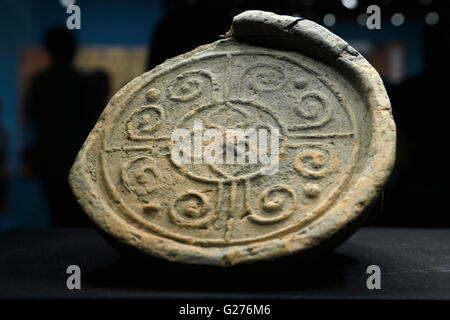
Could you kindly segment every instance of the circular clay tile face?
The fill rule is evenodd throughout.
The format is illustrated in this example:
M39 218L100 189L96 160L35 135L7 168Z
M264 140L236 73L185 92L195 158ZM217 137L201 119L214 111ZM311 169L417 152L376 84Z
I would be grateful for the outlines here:
M227 38L172 59L131 81L113 97L83 147L71 172L70 183L78 200L94 222L120 241L149 254L187 263L225 265L277 257L295 252L308 252L321 246L337 244L354 230L363 216L363 210L377 194L388 176L394 159L395 131L385 90L377 74L364 58L342 40L310 21L251 10L236 17ZM273 37L281 32L288 37Z

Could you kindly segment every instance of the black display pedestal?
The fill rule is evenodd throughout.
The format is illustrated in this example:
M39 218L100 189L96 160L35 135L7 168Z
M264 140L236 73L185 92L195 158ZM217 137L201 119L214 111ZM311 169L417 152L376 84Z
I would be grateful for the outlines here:
M150 259L146 262L135 262L123 259L115 252L95 230L79 229L12 230L0 234L0 298L66 298L70 299L113 298L200 299L230 300L243 299L442 299L450 299L450 229L405 229L363 228L331 254L306 264L292 257L256 264L238 266L231 268L189 266L171 263L158 259ZM81 269L81 290L68 290L66 286L67 275L66 270L69 265L78 265ZM371 265L378 265L381 270L381 290L368 290L366 283L368 276L367 267Z

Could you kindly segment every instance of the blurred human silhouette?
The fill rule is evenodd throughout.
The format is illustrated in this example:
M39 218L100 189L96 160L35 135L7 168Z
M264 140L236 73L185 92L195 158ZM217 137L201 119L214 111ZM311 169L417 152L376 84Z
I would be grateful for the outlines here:
M377 222L381 225L419 227L450 227L450 216L442 206L447 196L449 176L446 169L447 161L448 114L448 81L447 76L450 70L450 65L447 55L450 44L450 27L448 17L443 10L438 10L440 17L439 23L433 26L426 26L424 32L424 61L425 69L423 73L396 86L387 88L391 100L394 118L397 126L397 157L395 169L390 182L385 190L384 213Z
M0 122L0 214L6 210L6 196L5 192L7 176L6 164L7 144L8 141L6 131ZM0 100L0 116L2 113L2 103Z
M270 0L239 0L221 1L199 0L166 0L166 13L164 17L154 30L148 58L147 69L151 69L168 59L192 50L201 45L207 44L218 40L220 35L224 35L230 27L233 15L249 9L255 9L271 11L281 14L286 14L292 12L296 3L289 0L280 0L275 2Z
M83 104L84 110L84 115L85 135L83 139L87 136L88 133L92 130L105 106L107 105L110 92L110 82L108 74L102 70L94 70L86 75L86 79L85 86L86 90L85 99L85 103Z
M26 97L25 105L27 113L37 132L37 141L33 158L31 162L43 185L49 208L53 226L79 226L87 224L87 220L75 200L68 185L67 179L69 171L83 143L105 104L105 98L108 94L108 81L106 73L100 72L89 75L77 70L72 63L77 50L76 40L72 32L64 28L52 28L46 33L45 44L51 59L51 64L48 69L34 76L30 84Z
M198 46L218 40L219 35L225 34L231 22L231 18L229 14L230 8L229 2L205 1L170 0L166 2L166 14L162 21L158 24L153 34L153 38L148 63L148 69L151 69L165 60L194 49Z

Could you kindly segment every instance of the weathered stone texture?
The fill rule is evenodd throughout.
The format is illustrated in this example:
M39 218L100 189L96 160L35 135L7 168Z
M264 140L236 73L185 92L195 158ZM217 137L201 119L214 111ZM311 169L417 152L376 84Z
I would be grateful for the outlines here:
M171 260L197 264L230 265L312 250L341 241L354 231L364 216L364 208L377 196L390 172L395 158L395 128L387 95L379 75L362 56L341 39L324 28L310 21L258 11L247 11L235 17L232 28L223 39L172 59L131 81L112 98L79 154L70 174L70 183L76 197L92 220L113 237L146 253ZM209 127L237 129L275 127L280 131L279 168L275 175L262 175L260 165L180 164L171 159L171 134L175 128L192 128L194 122L200 120Z

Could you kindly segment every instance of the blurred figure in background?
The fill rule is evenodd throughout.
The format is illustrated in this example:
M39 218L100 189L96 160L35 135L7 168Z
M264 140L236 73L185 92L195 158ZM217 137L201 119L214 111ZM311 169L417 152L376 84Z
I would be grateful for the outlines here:
M239 0L221 1L199 0L166 0L166 14L153 33L153 39L151 43L147 66L148 71L168 59L192 50L201 45L207 44L219 40L219 35L224 35L230 27L233 16L246 10L253 9L271 11L281 14L287 14L291 12L296 3L288 0L279 1L265 0Z
M8 141L6 131L0 122L0 213L6 211L6 199L5 188L7 177L6 161L7 145ZM2 112L2 104L0 100L0 116Z
M397 128L397 154L396 165L390 181L385 190L384 207L385 214L380 217L378 224L384 226L431 227L450 227L450 217L442 207L442 203L448 194L448 182L449 176L446 169L447 160L446 139L448 135L448 83L447 76L450 70L450 64L447 56L450 45L450 25L448 15L444 9L438 7L440 15L439 23L432 26L426 26L424 32L424 72L418 76L407 80L399 85L388 88L388 93L391 100L393 113Z
M76 40L73 33L65 28L53 28L46 33L45 40L46 48L51 58L51 67L33 77L26 95L25 110L37 133L37 141L32 159L28 160L42 182L48 204L53 226L81 226L87 224L87 218L81 211L68 185L68 173L84 141L103 108L108 92L108 76L103 72L87 75L76 69L72 63L77 50Z
M175 0L166 1L166 14L162 21L158 24L153 34L153 38L148 63L148 69L151 69L163 62L167 59L189 51L194 49L198 46L218 40L218 36L225 34L230 25L231 17L229 14L232 2L199 0L195 1Z
M83 142L89 133L94 127L100 115L107 104L110 94L110 80L107 72L100 70L94 70L86 75L86 90L85 101L83 105L84 109L83 113L84 117L85 134L83 138Z

